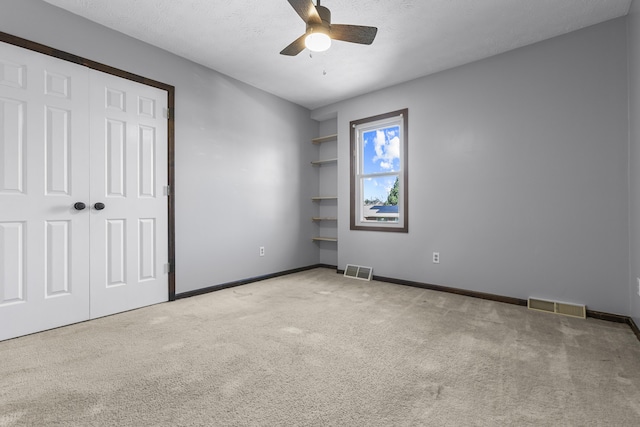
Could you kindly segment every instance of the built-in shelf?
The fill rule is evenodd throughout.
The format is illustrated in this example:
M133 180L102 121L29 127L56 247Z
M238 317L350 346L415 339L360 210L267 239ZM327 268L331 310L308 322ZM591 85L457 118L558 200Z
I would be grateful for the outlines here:
M331 237L312 237L312 240L315 241L322 241L333 242L337 242L337 238Z
M319 144L330 141L335 140L336 140L338 135L336 134L331 134L333 135L328 135L316 138L314 138L311 140L313 144Z
M313 161L310 163L315 166L320 166L326 164L328 164L337 163L338 159L337 158L333 159L329 159Z
M311 238L311 240L322 247L325 258L327 251L337 251L337 237L328 237L335 236L337 221L337 196L315 196L310 199L317 204L315 214L311 219L316 225L316 236ZM312 167L331 166L337 164L339 158L331 158L337 152L337 148L330 144L318 148L319 160L311 161ZM328 167L322 168L318 171L320 184L318 191L323 193L329 188L334 186L326 186L326 182L331 182L335 180L335 168ZM335 141L337 144L338 138L338 133L311 139L311 142L316 145L320 145L326 142Z

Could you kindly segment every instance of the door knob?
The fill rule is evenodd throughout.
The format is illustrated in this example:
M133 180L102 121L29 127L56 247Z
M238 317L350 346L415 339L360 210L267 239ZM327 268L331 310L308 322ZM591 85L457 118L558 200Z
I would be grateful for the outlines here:
M80 211L85 209L86 207L85 203L81 202L76 202L73 206L76 210Z
M105 208L105 204L101 202L98 202L94 204L94 208L97 210L103 210Z

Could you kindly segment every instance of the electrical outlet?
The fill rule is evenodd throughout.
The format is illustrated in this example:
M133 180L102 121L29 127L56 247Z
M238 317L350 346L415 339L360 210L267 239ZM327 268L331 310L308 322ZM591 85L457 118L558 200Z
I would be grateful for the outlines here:
M432 259L433 263L440 263L440 253L438 252L433 252L433 257Z
M264 255L265 257L265 247L259 247L259 256L263 257Z

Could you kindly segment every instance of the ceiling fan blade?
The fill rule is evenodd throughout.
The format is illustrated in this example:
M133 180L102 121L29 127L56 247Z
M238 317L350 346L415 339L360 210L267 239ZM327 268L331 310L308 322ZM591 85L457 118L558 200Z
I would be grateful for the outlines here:
M280 52L280 54L290 56L294 56L298 54L304 50L306 46L305 45L305 39L308 34L305 33L293 42Z
M374 40L377 33L377 28L375 27L351 25L332 24L330 33L332 39L355 43L370 45Z
M311 0L288 0L289 3L303 20L306 24L321 24L322 21L316 9L316 8Z

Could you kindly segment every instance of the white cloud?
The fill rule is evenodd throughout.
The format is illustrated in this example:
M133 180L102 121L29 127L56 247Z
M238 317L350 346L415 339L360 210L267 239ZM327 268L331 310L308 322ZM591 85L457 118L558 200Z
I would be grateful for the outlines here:
M380 168L387 170L393 170L393 162L395 159L399 159L400 153L400 141L398 135L394 133L385 134L384 130L377 130L374 142L375 152L376 154L373 159L374 162L380 161Z

